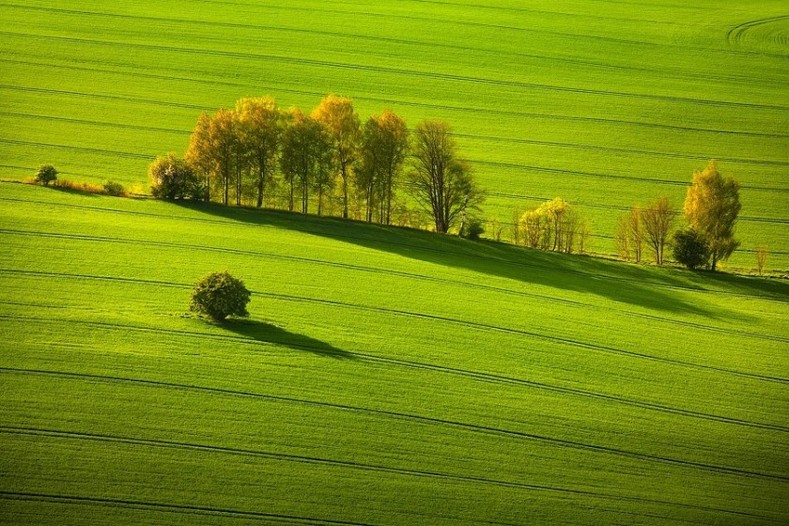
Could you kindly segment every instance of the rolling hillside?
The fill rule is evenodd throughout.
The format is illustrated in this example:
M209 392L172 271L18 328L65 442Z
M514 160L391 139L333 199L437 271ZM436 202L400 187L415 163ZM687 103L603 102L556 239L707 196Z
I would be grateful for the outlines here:
M615 218L630 206L666 194L679 206L693 171L717 157L723 174L735 176L743 184L740 234L744 244L729 264L752 269L754 247L766 243L771 249L770 269L789 269L789 102L789 12L784 1L623 2L606 0L545 2L359 1L331 3L303 0L276 4L246 0L220 1L52 2L33 0L1 3L0 60L0 178L22 179L44 162L55 164L67 177L99 183L111 178L144 191L147 165L156 154L183 150L199 112L232 105L241 96L274 95L282 106L314 107L323 95L333 92L352 97L363 117L390 107L413 124L427 117L450 121L489 194L485 217L509 223L514 207L526 208L558 195L579 206L591 221L594 251L611 254Z
M789 522L785 500L789 490L789 341L786 334L789 288L781 281L650 268L351 222L281 213L97 196L0 182L0 480L0 523L5 524L597 524L776 524ZM249 319L215 326L186 314L191 285L206 272L224 269L243 279L253 292Z

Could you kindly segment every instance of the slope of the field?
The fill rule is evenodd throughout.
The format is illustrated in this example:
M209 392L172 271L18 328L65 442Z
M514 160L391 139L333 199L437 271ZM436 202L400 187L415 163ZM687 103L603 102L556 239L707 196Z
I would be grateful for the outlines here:
M716 157L723 172L742 182L741 250L731 259L732 266L753 268L755 246L769 244L772 269L789 269L789 44L789 12L784 1L622 2L598 1L479 2L397 1L329 3L305 0L276 4L247 1L167 1L108 2L99 0L52 2L35 0L0 3L0 47L0 178L25 178L41 163L53 163L68 177L100 182L110 178L144 189L147 165L156 154L183 150L199 112L233 105L239 97L272 94L282 106L312 107L329 91L352 97L363 117L390 107L414 123L424 118L442 118L452 123L489 194L485 217L509 223L514 207L524 208L558 195L580 206L592 224L594 251L610 253L616 217L627 207L667 194L679 207L692 172Z
M298 215L93 196L0 182L0 523L5 524L602 524L776 524L789 522L786 505L789 482L789 342L786 333L788 287L784 282L648 268L409 231ZM191 283L208 271L228 269L253 289L250 319L216 326L186 314Z

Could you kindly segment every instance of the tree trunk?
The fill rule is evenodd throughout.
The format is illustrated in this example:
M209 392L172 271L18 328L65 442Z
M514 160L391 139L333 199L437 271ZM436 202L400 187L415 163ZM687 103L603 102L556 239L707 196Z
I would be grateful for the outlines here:
M257 208L261 208L263 203L264 181L265 183L264 177L265 169L263 165L262 165L259 172L258 181L258 189L257 204Z
M342 218L347 219L348 217L348 194L347 173L346 168L343 163L341 166L341 171L343 191L343 213Z

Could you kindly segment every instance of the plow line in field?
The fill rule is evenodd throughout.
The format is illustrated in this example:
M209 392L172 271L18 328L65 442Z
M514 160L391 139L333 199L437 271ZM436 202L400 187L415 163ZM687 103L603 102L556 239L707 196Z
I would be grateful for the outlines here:
M397 99L372 97L368 96L355 96L355 99L389 105L393 102L403 106L488 115L497 115L521 118L541 119L574 122L642 127L652 129L661 129L680 132L692 132L772 138L788 138L789 134L775 132L771 133L741 130L730 130L706 128L610 118L530 112L468 106L458 106ZM256 90L254 94L259 94L260 90L324 97L325 91L311 91L289 87L261 85L257 80L252 78L246 83L223 80L162 75L136 71L123 71L94 67L77 66L72 64L57 64L0 58L0 62L88 72L93 73L97 72L129 77L188 82L206 85L223 86ZM82 92L13 85L0 85L0 89L44 93L44 94L127 101L132 103L184 108L199 111L214 111L216 108L152 99L92 92ZM116 64L123 67L128 65Z
M789 433L789 427L678 408L657 403L644 401L577 388L550 384L488 372L477 371L403 359L390 358L356 351L343 351L344 356L372 363L378 363L387 366L419 370L465 378L480 382L510 385L558 393L565 396L582 397L606 403L613 403L670 414L740 426ZM332 354L319 347L285 342L264 342L243 336L203 333L192 331L144 327L104 322L90 322L81 320L68 322L105 330L132 331L143 333L155 333L173 336L240 343L254 347L289 348L314 352L322 352L331 358ZM45 324L57 324L58 322L49 318L40 318L20 316L0 315L0 319L15 320Z
M4 491L0 490L0 499L63 504L103 506L193 515L232 517L260 521L267 523L275 522L281 524L297 524L329 526L335 525L350 526L376 526L369 523L362 523L311 517L301 517L293 515L275 514L253 511L247 511L219 508L133 500L70 495Z
M51 35L34 35L23 33L0 31L0 35L21 38L55 40L63 42L111 47L132 48L191 55L208 56L258 60L278 63L295 64L300 66L326 68L340 70L364 71L381 74L423 78L434 80L517 88L541 91L645 100L651 100L681 104L706 105L720 107L729 107L783 111L789 111L789 106L781 105L719 100L644 93L629 92L544 84L513 80L498 79L429 71L339 62L280 55L159 45Z
M0 433L64 439L80 440L137 446L167 448L261 458L271 460L319 465L364 471L380 472L411 477L444 479L462 483L478 484L526 490L547 491L586 496L603 499L630 501L730 514L768 518L761 516L734 510L640 497L619 495L589 490L502 480L433 471L398 468L375 464L371 464L309 456L305 456L264 451L151 439L145 439L86 433L41 429L0 426Z

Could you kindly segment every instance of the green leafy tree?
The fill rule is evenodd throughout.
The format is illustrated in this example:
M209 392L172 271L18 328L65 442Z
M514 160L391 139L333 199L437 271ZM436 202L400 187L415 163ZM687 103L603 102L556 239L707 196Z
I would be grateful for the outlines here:
M290 197L289 208L292 212L294 205L294 189L298 181L301 190L302 212L308 213L310 189L318 192L318 213L322 214L324 194L333 186L331 139L323 126L313 118L305 115L297 108L290 111L289 123L284 132L282 140L281 167L284 176L290 187Z
M250 300L251 294L242 281L235 278L226 272L214 272L201 279L195 286L192 293L190 310L198 314L207 316L217 321L221 321L230 316L248 317L247 305Z
M417 125L413 134L412 157L412 168L409 173L410 191L415 200L433 217L436 232L445 233L454 225L457 218L466 212L477 209L484 199L484 194L479 187L468 163L457 156L455 141L451 134L448 124L442 121L426 120Z
M202 196L206 202L210 201L211 191L211 180L213 176L215 165L213 157L209 154L211 153L210 136L211 118L207 113L203 112L199 117L194 129L190 137L187 149L185 154L185 158L188 164L193 167L197 175L202 178L204 192Z
M483 221L477 217L473 217L464 222L460 230L460 236L470 240L476 241L480 239L482 234L485 232Z
M283 128L283 116L272 97L262 98L242 98L236 103L237 128L239 147L246 165L252 178L256 196L256 204L258 208L262 207L264 198L264 191L274 174Z
M693 229L689 228L675 232L673 239L673 255L675 260L684 265L691 270L708 264L710 257L710 249L704 237Z
M151 191L153 196L160 199L172 200L183 199L201 199L203 195L203 187L199 178L188 162L171 152L164 156L157 157L149 167L149 176L151 183Z
M58 171L51 165L41 165L38 169L35 176L35 182L43 184L46 186L50 185L49 183L57 180Z
M381 115L371 117L366 121L361 133L360 157L355 179L358 190L363 194L366 205L366 221L372 222L374 209L378 209L379 222L389 224L391 220L391 211L395 188L399 181L408 148L408 129L404 120L393 112L386 110Z
M711 267L715 271L718 261L725 261L736 249L740 243L734 238L736 221L741 207L739 199L739 185L734 179L723 177L718 170L716 162L712 159L704 170L695 172L692 184L688 190L684 205L684 214L688 223L705 241L710 251L712 260Z

